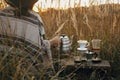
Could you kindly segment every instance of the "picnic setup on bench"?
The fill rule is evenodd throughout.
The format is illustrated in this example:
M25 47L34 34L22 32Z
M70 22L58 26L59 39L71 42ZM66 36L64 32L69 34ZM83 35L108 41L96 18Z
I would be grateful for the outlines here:
M61 58L60 60L60 64L64 64L62 65L66 66L64 70L61 72L61 76L63 77L68 76L66 77L70 76L68 77L73 76L71 77L75 76L74 73L79 77L82 74L78 74L81 72L86 74L87 76L89 72L89 75L91 75L94 71L96 75L98 74L100 78L102 78L110 75L109 73L111 70L111 66L108 60L105 60L100 57L100 53L101 43L102 41L99 39L92 39L91 42L89 42L86 40L79 40L77 41L78 45L78 47L75 52L71 55L73 56ZM69 40L68 36L63 35L65 36L63 37L62 38L62 45L61 49L63 53L62 52L60 56L64 57L62 56L65 55L68 50L70 54L70 45L72 45L68 43L72 43Z

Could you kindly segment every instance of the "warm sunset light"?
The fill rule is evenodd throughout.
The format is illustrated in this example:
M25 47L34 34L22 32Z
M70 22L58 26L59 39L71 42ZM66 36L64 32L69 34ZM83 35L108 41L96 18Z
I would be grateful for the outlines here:
M70 7L74 8L72 7L82 6L86 6L87 7L91 5L95 5L109 3L120 3L120 0L39 0L35 5L34 10L37 11L38 11L38 6L41 10L45 10L49 8L62 9L66 9Z

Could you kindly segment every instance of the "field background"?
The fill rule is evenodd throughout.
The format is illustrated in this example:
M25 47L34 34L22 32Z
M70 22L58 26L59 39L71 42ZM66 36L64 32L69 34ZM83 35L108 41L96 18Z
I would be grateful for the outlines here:
M95 38L98 38L102 40L102 47L101 51L104 51L101 53L103 53L108 56L107 59L108 57L111 61L113 59L115 54L118 53L119 53L120 47L119 48L120 40L119 36L120 34L120 27L119 29L120 21L120 5L116 4L108 4L104 5L94 6L86 7L82 7L70 8L67 10L60 10L50 9L44 12L39 12L44 22L46 33L46 34L49 40L58 30L59 32L59 33L68 35L70 38L73 34L74 36L74 43L77 43L77 40L81 39L85 39L89 41L90 41Z
M120 80L119 76L120 72L120 5L118 4L106 4L104 5L92 5L88 7L83 7L77 6L74 8L69 8L65 10L61 9L59 10L51 8L45 11L42 11L39 7L39 12L38 12L42 18L44 23L47 39L49 39L56 35L56 32L58 32L61 34L65 34L69 36L70 38L73 34L74 36L73 45L72 45L74 50L76 49L77 45L77 40L84 39L90 41L95 38L98 38L102 40L101 51L101 57L110 61L112 66L112 72L113 76L117 76L116 79ZM6 4L1 0L0 7L0 9L2 9L6 7Z

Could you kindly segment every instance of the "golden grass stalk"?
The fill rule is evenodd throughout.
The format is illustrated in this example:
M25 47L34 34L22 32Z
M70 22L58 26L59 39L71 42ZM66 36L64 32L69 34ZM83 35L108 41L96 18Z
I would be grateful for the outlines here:
M117 24L117 19L116 15L112 16L114 17L113 20L112 30L112 34L116 33L115 32L115 28Z
M69 21L67 19L65 22L60 25L60 27L58 27L58 28L54 34L56 35L59 34L64 27L65 23Z
M12 47L7 51L6 49L6 53L0 62L0 68L2 64L2 63L4 60L4 58L5 60L11 50L14 48Z
M59 70L50 80L53 80L59 76L60 72L62 72L63 71L65 67L63 65Z
M71 17L73 24L73 28L74 28L76 32L76 36L79 37L79 35L78 31L79 33L78 28L77 21L75 12L72 8L71 11L72 14Z
M21 61L22 60L20 60L16 69L16 71L14 75L13 80L16 80L18 78L21 68L21 64L22 66Z
M85 14L83 18L84 18L85 22L84 20L84 24L86 24L90 31L91 36L93 31L91 30L93 30L89 23L89 20L87 14Z

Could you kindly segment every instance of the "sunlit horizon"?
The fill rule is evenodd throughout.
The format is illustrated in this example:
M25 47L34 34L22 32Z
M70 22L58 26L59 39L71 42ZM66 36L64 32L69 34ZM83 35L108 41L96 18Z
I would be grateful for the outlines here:
M39 8L42 10L47 10L49 8L60 9L64 9L73 8L79 6L87 7L91 5L107 4L113 3L118 4L120 4L120 0L39 0L35 5L33 9L33 10L38 11L38 7Z

